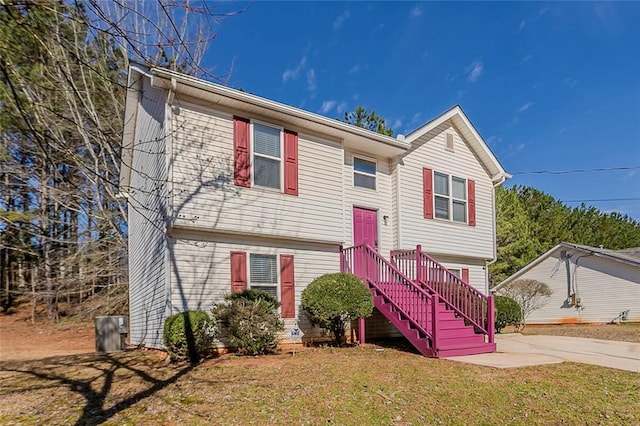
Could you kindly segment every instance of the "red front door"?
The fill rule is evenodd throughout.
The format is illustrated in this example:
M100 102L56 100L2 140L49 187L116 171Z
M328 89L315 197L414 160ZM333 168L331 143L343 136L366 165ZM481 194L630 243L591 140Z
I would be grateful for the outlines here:
M378 245L377 215L377 211L355 207L353 209L353 244L358 245L365 243L376 249Z

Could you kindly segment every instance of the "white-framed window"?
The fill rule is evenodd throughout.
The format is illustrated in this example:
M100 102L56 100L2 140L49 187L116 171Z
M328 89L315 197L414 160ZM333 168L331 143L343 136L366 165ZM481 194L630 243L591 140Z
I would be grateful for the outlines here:
M434 172L434 196L435 218L444 219L462 223L467 223L467 183L466 179L461 178L438 172Z
M461 268L447 268L452 274L459 278L462 278Z
M353 182L354 186L376 190L376 181L377 163L374 161L353 156Z
M252 126L253 152L253 173L252 173L254 185L271 188L281 189L282 175L282 129L264 124L254 122Z
M252 253L249 256L249 288L261 290L269 294L278 300L278 278L277 255L256 254Z

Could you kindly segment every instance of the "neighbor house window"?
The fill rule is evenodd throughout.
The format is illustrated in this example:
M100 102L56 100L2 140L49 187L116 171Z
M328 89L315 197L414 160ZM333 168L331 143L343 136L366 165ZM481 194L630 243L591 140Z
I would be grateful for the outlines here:
M253 289L261 290L278 299L278 280L277 259L277 255L250 254L250 262L249 287Z
M460 178L437 172L434 172L434 192L435 214L436 218L451 220L457 222L466 223L467 219L467 183L465 179Z
M281 129L253 123L253 150L254 184L260 186L281 189Z
M376 189L376 162L355 157L353 158L354 180L354 186L372 189Z

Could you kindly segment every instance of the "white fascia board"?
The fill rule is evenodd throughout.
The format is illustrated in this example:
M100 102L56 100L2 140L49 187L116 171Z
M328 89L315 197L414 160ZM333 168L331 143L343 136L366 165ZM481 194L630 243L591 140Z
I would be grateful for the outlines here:
M482 154L486 155L489 159L491 163L488 169L492 169L496 171L491 178L495 185L499 185L513 176L506 172L491 150L472 124L460 106L457 105L415 130L406 136L405 140L412 144L418 139L442 124L448 120L459 119L465 127L472 135L475 141L470 141L475 148L480 150Z
M137 114L139 106L139 80L148 76L146 68L132 64L128 70L123 130L121 145L121 156L119 182L119 187L121 192L127 192L129 188L131 176L134 149L137 118Z
M185 85L234 100L308 121L325 127L380 143L404 151L408 150L412 146L408 142L374 132L317 114L244 92L233 89L170 70L159 68L153 68L151 72L153 76L152 85L169 90L172 80L178 82L177 91L180 92L180 85Z

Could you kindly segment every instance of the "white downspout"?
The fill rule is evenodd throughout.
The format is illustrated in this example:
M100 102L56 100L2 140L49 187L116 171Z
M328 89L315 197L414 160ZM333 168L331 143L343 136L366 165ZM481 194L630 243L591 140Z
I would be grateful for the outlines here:
M402 232L402 220L400 212L402 211L401 206L401 193L402 195L401 188L402 188L401 181L402 157L399 155L396 160L396 210L394 213L396 216L397 230L396 228L397 236L397 242L398 246L394 249L403 249Z

